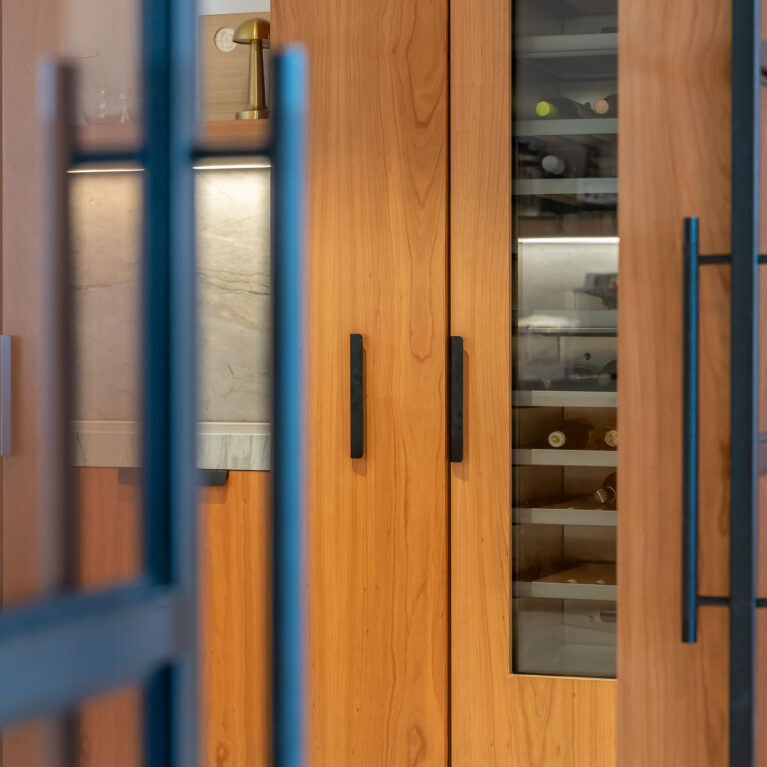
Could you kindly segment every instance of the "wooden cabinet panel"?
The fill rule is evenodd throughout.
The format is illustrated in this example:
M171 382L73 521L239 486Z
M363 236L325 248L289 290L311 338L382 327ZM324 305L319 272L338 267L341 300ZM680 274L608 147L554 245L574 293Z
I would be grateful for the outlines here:
M730 253L730 2L660 2L651 13L633 0L620 0L619 62L621 98L619 170L620 297L619 308L619 418L621 431L618 548L618 763L627 767L727 764L728 716L728 613L725 607L701 608L698 644L681 643L681 579L682 217L700 216L701 253ZM701 271L701 588L716 594L728 593L729 431L729 273L725 268L706 266Z
M227 486L203 489L200 512L200 542L202 617L201 650L203 666L203 699L204 765L246 767L270 764L271 642L270 576L271 533L270 476L269 472L230 472Z
M204 488L201 492L200 514L201 629L203 764L243 767L268 763L270 750L270 584L270 475L266 472L231 472L225 487ZM118 483L118 469L78 469L79 509L79 577L83 588L95 588L134 577L140 566L139 486ZM81 766L138 767L141 763L141 698L136 692L120 692L85 705L78 716Z
M465 363L464 402L465 444L464 461L451 466L451 593L452 763L458 767L485 765L524 767L601 767L615 764L615 722L616 688L615 681L511 675L511 357L511 179L511 4L495 0L479 4L466 0L453 0L451 7L451 334L464 336Z
M40 597L43 587L39 566L42 553L39 519L40 402L38 397L40 298L40 241L42 222L39 206L40 132L30 128L30 117L36 113L36 58L55 51L59 20L57 0L32 0L24 3L2 0L2 200L2 332L13 336L14 349L13 390L13 425L14 455L2 458L2 522L0 532L0 581L2 608L28 603ZM4 734L0 747L0 761L5 767L42 764L46 753L47 727L31 724L15 728ZM31 20L45 18L47 23L40 25Z
M383 0L275 0L272 7L272 35L277 42L301 41L309 50L311 82L309 208L310 331L309 340L310 495L309 570L311 699L310 760L315 767L354 765L445 765L447 757L448 680L446 370L447 334L447 269L448 25L446 0L394 3ZM350 459L349 384L349 334L362 333L365 351L365 458Z

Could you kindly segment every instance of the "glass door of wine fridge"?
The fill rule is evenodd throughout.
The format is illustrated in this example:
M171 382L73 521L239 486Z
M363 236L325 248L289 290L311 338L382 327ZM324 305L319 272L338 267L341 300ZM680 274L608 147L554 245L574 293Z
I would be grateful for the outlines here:
M619 513L617 506L617 312L618 290L617 185L618 98L617 65L617 0L515 0L513 24L513 424L513 636L512 667L515 673L599 677L616 675L616 535Z

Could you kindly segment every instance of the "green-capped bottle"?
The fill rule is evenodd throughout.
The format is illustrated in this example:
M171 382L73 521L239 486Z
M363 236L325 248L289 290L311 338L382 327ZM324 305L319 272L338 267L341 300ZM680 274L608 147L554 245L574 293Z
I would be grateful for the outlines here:
M541 118L546 119L564 119L594 117L594 112L589 104L584 104L562 96L556 96L540 101L536 104L536 115Z

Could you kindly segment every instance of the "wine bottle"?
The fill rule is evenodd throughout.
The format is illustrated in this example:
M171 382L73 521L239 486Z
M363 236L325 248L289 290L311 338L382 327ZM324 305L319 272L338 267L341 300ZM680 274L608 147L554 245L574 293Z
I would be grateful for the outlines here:
M546 154L540 160L540 167L543 171L545 177L567 178L588 177L602 177L601 169L594 155L588 152L585 147L577 147L572 151Z
M594 427L590 422L578 419L569 419L562 422L559 428L551 432L548 436L548 444L553 448L581 449L586 447L589 443L592 431Z
M539 161L539 167L544 177L563 178L573 178L593 176L598 175L598 170L594 161L594 153L592 148L585 144L575 143L569 146L559 145L547 147L547 151L543 153Z
M606 429L603 435L603 441L606 446L610 449L617 449L618 443L618 435L617 428L613 424L610 428Z
M594 111L598 117L617 117L618 113L618 95L614 93L596 101L594 105Z
M554 154L546 154L541 160L540 165L545 172L553 176L562 176L567 169L567 165L562 158Z
M610 509L615 509L617 500L617 473L613 472L606 476L602 483L601 487L594 492L592 497L594 501L600 505Z
M555 96L539 101L536 106L536 113L538 117L549 119L561 119L574 118L593 117L594 113L590 105L581 103L565 97L559 96Z

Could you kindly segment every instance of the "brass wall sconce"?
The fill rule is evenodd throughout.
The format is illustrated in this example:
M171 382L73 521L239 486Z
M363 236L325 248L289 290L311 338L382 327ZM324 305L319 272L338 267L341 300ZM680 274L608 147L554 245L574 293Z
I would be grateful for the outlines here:
M263 50L270 47L270 23L264 19L252 18L242 23L236 30L234 36L234 43L250 45L249 58L249 105L235 115L237 119L267 119L271 115L266 103L266 95Z

